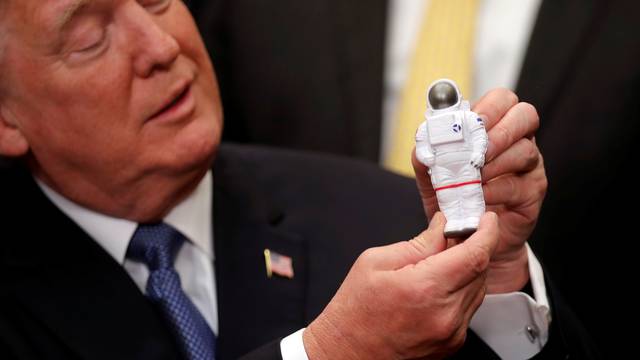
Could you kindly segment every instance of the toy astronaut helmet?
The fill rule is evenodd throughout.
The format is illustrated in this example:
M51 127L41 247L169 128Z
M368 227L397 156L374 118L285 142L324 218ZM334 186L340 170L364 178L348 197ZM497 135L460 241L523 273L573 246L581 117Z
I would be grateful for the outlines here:
M459 104L461 101L461 94L457 85L454 81L447 79L440 79L433 82L429 87L427 93L427 99L428 107L433 110L441 110L449 108Z

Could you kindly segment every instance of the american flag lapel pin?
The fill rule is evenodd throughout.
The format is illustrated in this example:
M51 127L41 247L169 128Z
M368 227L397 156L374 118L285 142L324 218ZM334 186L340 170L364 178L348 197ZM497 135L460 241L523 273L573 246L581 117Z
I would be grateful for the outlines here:
M292 258L282 254L276 252L269 249L265 249L264 252L267 277L270 278L275 275L291 279L294 277L294 273L292 263Z

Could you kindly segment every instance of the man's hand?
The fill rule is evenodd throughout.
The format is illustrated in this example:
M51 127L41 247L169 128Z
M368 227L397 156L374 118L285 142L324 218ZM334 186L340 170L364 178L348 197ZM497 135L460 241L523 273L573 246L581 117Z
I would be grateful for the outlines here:
M482 217L478 231L463 244L448 249L443 233L445 220L443 214L437 213L433 218L428 229L412 240L366 250L356 261L337 293L318 318L307 327L303 335L305 349L310 359L398 359L428 357L440 358L452 353L463 344L470 319L484 298L486 270L498 242L497 214L487 213Z
M516 95L507 89L496 89L486 94L474 107L474 111L484 118L489 140L486 156L486 163L482 170L483 188L487 210L496 212L500 218L499 245L490 263L487 281L487 293L501 293L521 290L529 279L527 252L524 244L531 234L536 224L547 187L547 183L542 156L537 147L533 136L539 125L538 114L532 105L525 103L519 103ZM439 210L435 192L425 166L415 159L415 154L412 160L425 211L429 219Z

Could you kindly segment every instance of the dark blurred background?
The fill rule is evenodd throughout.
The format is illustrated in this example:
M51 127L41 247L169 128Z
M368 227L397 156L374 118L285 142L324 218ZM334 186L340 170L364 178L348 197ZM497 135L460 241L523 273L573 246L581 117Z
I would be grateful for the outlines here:
M631 351L633 330L636 306L631 293L637 282L635 247L640 188L634 175L639 162L636 142L640 119L640 2L608 0L542 0L517 81L516 91L522 100L537 106L542 122L536 139L545 159L549 188L537 228L530 242L551 276L585 325L606 358L621 357ZM381 152L385 59L390 0L324 0L310 1L288 0L196 0L189 2L211 54L219 80L225 113L225 140L328 152L380 162Z

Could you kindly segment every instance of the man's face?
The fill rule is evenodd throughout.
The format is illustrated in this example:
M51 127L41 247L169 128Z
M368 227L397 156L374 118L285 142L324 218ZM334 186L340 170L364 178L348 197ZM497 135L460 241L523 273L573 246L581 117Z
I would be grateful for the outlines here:
M6 33L0 93L0 121L17 129L29 145L31 166L36 175L68 197L82 204L116 216L144 219L160 216L156 208L169 206L193 187L208 167L219 141L222 124L218 91L210 61L194 23L185 5L180 0L0 0L6 4L0 23ZM145 200L146 204L136 204L154 194L158 200Z

